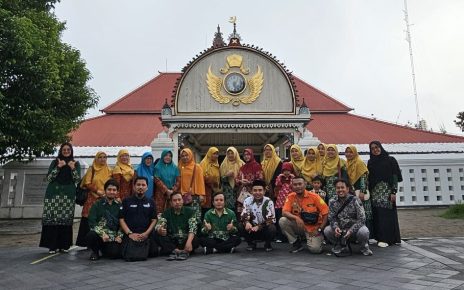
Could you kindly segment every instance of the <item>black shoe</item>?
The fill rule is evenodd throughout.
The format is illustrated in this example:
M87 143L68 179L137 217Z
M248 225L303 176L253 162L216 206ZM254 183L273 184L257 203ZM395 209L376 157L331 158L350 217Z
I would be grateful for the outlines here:
M246 249L248 251L254 251L256 248L256 244L254 243L248 243L248 245Z
M94 261L98 260L100 258L98 253L92 251L91 255L90 256L89 260Z
M271 243L265 243L264 247L266 252L270 252L274 250L273 249Z
M292 253L297 253L303 250L304 248L300 239L297 239L292 245L292 246L289 252Z

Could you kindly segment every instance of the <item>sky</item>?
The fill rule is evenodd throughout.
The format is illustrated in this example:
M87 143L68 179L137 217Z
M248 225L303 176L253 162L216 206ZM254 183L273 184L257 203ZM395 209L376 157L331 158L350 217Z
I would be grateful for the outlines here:
M415 124L417 120L408 42L405 39L404 0L301 0L286 1L264 0L207 1L203 0L169 1L147 0L126 1L114 0L64 0L55 7L55 15L67 25L61 39L80 51L93 77L89 84L101 98L98 107L88 112L88 117L99 115L99 111L162 72L178 72L199 52L211 46L218 24L226 39L234 27L228 21L231 16L237 16L237 29L243 43L256 45L273 54L301 79L354 109L353 113L400 124ZM464 110L464 0L408 0L408 8L420 117L426 120L429 129L439 131L442 127L449 133L462 135L454 123L457 113Z

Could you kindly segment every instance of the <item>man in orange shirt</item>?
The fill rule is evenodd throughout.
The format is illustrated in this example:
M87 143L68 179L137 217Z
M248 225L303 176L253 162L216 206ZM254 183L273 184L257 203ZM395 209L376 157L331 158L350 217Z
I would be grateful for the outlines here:
M295 177L292 182L292 187L294 192L290 193L285 202L283 209L283 217L279 220L279 224L283 232L287 237L292 246L290 250L291 253L296 253L303 250L302 240L306 239L308 248L311 253L322 253L322 243L323 239L322 230L325 226L327 222L328 212L328 207L322 198L317 194L305 190L306 182L302 177Z

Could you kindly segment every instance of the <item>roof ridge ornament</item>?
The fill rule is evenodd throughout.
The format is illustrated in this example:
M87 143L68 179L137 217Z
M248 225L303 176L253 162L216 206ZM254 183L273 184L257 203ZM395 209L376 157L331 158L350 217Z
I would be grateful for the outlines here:
M213 43L213 48L217 48L221 47L226 46L226 45L222 36L222 32L220 31L220 27L218 24L217 29L217 31L214 36Z
M233 33L229 35L229 42L228 46L241 46L241 42L240 44L241 39L240 35L237 33L236 28L236 24L237 18L236 16L232 16L229 20L230 23L233 23L234 29L233 28Z

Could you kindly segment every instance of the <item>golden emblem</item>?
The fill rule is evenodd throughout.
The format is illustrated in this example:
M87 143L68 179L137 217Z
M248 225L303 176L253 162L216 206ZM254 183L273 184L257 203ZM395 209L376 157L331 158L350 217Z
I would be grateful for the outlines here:
M211 64L209 67L206 80L210 94L216 101L222 104L227 104L231 102L235 107L241 104L252 104L259 96L262 90L264 81L263 74L259 65L257 67L257 72L251 77L247 79L245 76L249 74L249 69L243 65L243 57L237 54L234 54L227 56L225 66L218 71L226 77L222 78L215 75L211 70Z

